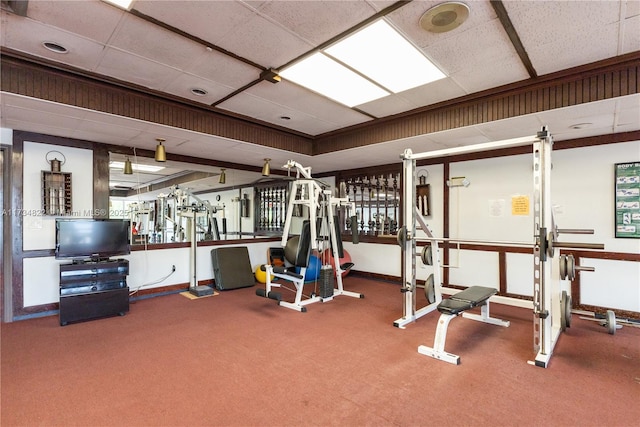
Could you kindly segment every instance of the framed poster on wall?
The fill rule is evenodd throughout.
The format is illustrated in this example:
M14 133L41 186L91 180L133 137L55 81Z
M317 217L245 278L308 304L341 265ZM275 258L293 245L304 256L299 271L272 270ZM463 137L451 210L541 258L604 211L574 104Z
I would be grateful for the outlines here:
M636 162L631 162L615 164L615 238L640 238L640 161Z

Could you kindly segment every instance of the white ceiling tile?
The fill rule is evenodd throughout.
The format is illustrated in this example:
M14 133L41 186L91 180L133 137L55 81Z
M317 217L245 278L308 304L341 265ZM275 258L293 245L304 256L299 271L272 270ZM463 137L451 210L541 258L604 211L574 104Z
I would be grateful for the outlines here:
M199 56L188 66L183 69L189 73L211 81L235 88L239 88L259 78L259 76L262 70L238 60L213 50Z
M618 55L618 43L620 3L612 1L555 1L549 5L544 2L524 1L522 2L504 2L506 9L538 74L541 75Z
M636 15L625 19L623 29L624 30L622 36L623 40L622 47L620 54L624 54L640 50L640 13ZM640 1L635 1L634 4L640 5Z
M36 21L11 14L2 11L2 42L3 46L57 62L62 62L86 70L93 71L100 59L104 48L102 44L93 41ZM47 41L59 44L67 48L68 52L63 54L52 52L44 47L42 43Z
M253 15L250 20L238 26L216 44L243 57L268 68L270 67L277 68L313 48L314 46L304 41L287 30L258 15Z
M395 114L415 108L416 106L408 100L402 96L394 94L392 94L385 97L374 100L364 104L358 105L357 108L367 113L379 118Z
M163 88L168 93L200 103L210 105L227 95L233 92L234 88L227 86L186 73L182 73ZM194 88L202 89L208 92L202 96L194 94L190 90Z
M256 12L241 2L233 1L187 1L177 0L159 1L155 0L145 1L137 0L134 5L135 9L147 15L213 44L218 45L220 40L250 19Z
M140 57L136 55L113 48L107 48L104 57L96 71L105 75L146 87L159 90L164 88L168 83L176 79L181 72L177 69Z
M283 80L279 83L262 82L248 89L245 93L265 100L272 105L268 111L270 116L278 118L283 115L292 115L291 110L297 111L311 118L334 126L330 129L324 128L323 132L364 122L370 120L370 118L354 110L312 92L295 84ZM286 123L281 123L277 123L289 127Z
M487 22L497 18L489 2L481 1L470 1L465 3L470 9L469 16L466 22L457 28L448 32L440 33L434 33L424 30L419 23L420 18L426 11L443 2L440 0L413 1L401 7L387 16L387 19L409 39L417 46L423 49L428 55L430 46L443 42L450 38L456 38L478 26L483 26Z
M323 43L363 21L377 12L371 5L362 1L347 1L323 0L321 1L277 1L265 2L258 10L260 14L266 16L296 34L301 38L316 44Z
M178 69L184 69L198 57L207 53L206 46L178 35L157 25L148 22L129 13L122 21L109 41L109 45L151 60L169 65Z
M335 129L336 125L308 115L302 112L272 102L263 98L257 97L247 93L241 93L226 101L216 106L223 109L271 123L304 133L312 135L329 131ZM282 120L283 116L290 117L290 120Z
M460 97L466 95L466 91L462 88L451 78L445 78L434 82L402 92L397 95L409 101L412 109Z
M101 1L71 1L49 0L29 1L27 16L32 19L62 28L68 31L104 44L108 41L121 18L126 15L125 11Z
M498 141L526 136L535 134L542 129L543 124L538 116L534 114L531 114L508 119L495 121L478 125L476 127L481 133L487 137L488 141ZM549 129L552 133L554 129Z

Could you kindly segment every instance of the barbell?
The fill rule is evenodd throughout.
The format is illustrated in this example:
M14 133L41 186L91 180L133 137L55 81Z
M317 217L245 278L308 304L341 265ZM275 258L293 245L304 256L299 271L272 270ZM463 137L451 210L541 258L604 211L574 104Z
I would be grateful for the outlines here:
M561 242L555 240L556 233L550 232L547 237L543 237L540 247L546 248L547 254L552 257L554 249L581 249L604 250L604 244L598 243L568 242ZM416 241L437 242L444 242L460 244L475 244L498 245L528 247L533 249L537 246L532 243L513 241L487 240L477 239L463 239L439 237L420 237L415 239ZM404 249L407 241L413 238L404 225L398 229L396 240L400 247ZM576 234L592 234L594 230L578 229L557 229L556 232ZM580 268L586 270L585 266Z

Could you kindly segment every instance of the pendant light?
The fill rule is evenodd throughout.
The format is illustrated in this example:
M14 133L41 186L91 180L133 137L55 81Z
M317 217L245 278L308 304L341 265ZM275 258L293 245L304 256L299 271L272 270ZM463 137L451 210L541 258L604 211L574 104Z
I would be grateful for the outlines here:
M155 161L160 162L166 162L166 152L165 148L166 147L161 144L166 140L163 138L155 138L158 143L156 147L155 156Z
M265 162L262 169L262 176L268 177L270 174L270 167L269 163L271 159L267 158L264 158Z

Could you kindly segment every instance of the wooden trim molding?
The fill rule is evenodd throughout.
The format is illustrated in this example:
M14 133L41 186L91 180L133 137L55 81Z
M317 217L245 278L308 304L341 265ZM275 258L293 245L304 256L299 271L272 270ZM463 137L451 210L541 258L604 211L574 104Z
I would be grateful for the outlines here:
M640 52L634 52L586 65L476 93L393 116L379 119L314 137L246 117L242 117L205 105L105 77L54 64L4 48L0 54L0 87L2 91L165 125L307 155L317 155L488 122L639 93L640 69Z
M2 91L30 97L140 120L251 143L301 154L312 155L312 142L310 138L293 132L279 129L245 119L222 113L217 109L204 105L197 105L181 98L170 99L159 94L146 93L137 88L122 87L127 83L106 82L72 72L55 69L11 54L5 49L0 57L2 64L0 71L0 87Z

